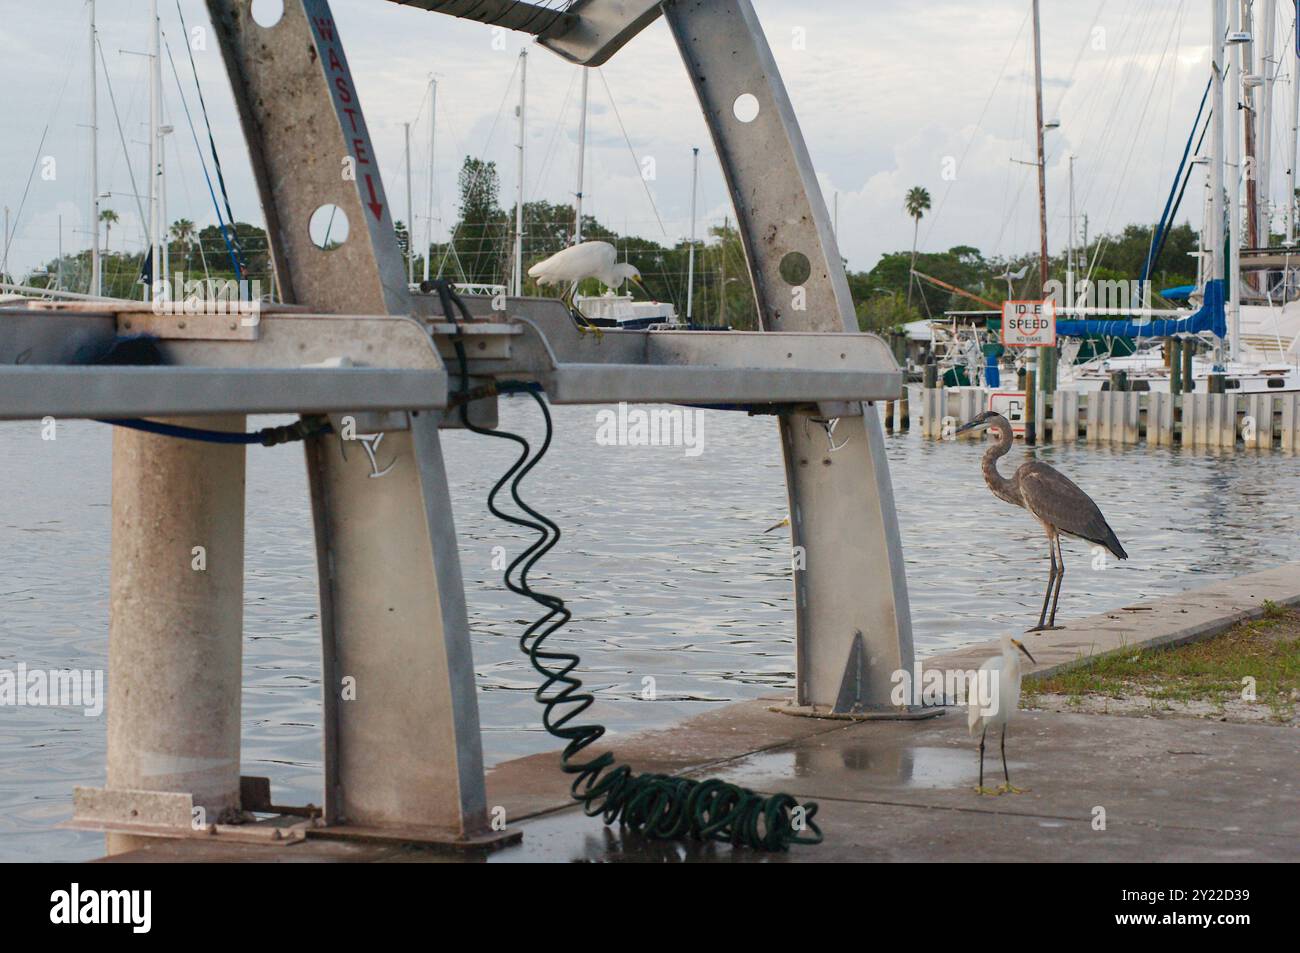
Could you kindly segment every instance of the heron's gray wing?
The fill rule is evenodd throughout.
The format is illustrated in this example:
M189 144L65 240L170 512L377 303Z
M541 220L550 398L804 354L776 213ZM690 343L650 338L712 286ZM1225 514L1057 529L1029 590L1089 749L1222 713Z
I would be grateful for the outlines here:
M1033 514L1050 523L1061 532L1104 546L1120 559L1126 559L1127 555L1096 503L1082 490L1063 474L1041 461L1031 461L1024 464L1017 470L1015 479L1027 507Z

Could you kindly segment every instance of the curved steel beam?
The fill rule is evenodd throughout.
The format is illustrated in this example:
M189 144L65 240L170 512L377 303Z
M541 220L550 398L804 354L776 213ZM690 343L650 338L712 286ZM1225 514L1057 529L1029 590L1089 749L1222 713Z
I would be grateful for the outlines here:
M794 546L799 704L839 708L888 708L893 672L914 668L912 634L903 558L882 431L874 406L865 404L861 416L841 416L832 436L810 416L784 416L781 425ZM664 4L664 13L679 47L709 127L736 212L764 330L842 332L858 329L847 278L807 149L771 51L750 0L678 0ZM854 649L855 635L861 632L865 641L865 675Z

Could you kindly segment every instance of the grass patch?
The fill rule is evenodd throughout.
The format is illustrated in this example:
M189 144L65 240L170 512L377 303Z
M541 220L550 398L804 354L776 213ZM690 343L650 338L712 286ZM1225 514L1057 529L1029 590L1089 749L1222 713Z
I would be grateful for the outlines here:
M1266 706L1277 721L1293 719L1300 694L1300 612L1265 601L1263 618L1239 624L1219 636L1174 648L1126 649L1097 658L1092 664L1027 683L1025 699L1029 705L1038 694L1065 695L1074 706L1087 696L1123 699L1138 696L1150 699L1152 704L1201 702L1219 706L1243 701L1244 679L1253 677L1256 704Z

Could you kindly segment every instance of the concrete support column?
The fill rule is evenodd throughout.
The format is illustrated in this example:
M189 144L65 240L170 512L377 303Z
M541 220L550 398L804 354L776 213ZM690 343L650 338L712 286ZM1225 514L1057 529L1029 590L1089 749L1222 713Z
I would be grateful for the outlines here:
M241 669L243 600L245 448L169 438L118 428L113 443L107 788L190 793L210 824L239 809ZM211 429L244 431L244 416L176 418L167 422ZM137 838L110 834L109 853L130 849Z

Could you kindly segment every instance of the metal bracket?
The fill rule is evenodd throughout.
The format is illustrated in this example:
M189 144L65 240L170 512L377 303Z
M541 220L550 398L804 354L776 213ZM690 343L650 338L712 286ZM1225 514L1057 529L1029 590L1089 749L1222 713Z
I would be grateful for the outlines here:
M71 829L160 838L211 839L244 843L290 843L304 840L309 830L321 824L319 809L287 809L294 813L278 813L276 817L265 819L240 818L243 823L229 823L230 818L195 824L195 806L190 793L82 787L74 788L74 817L60 826ZM244 810L269 811L269 782L266 786L268 804L251 807L245 805ZM241 793L247 790L249 781L267 781L263 779L241 778Z
M118 334L145 334L165 340L257 341L260 333L260 314L249 311L221 314L157 312L144 309L138 311L120 312L116 315Z
M577 0L566 9L571 18L558 21L538 38L538 43L570 62L589 67L600 66L634 37L661 15L664 0Z

